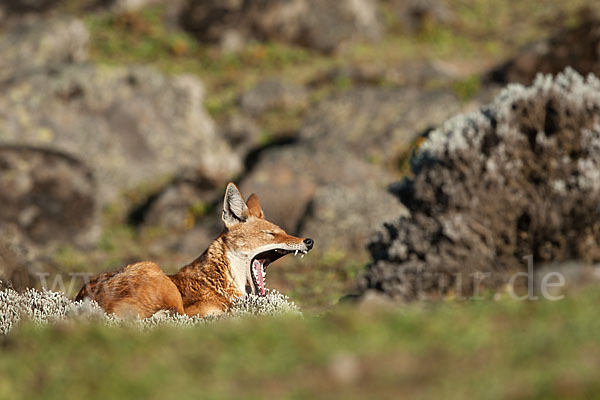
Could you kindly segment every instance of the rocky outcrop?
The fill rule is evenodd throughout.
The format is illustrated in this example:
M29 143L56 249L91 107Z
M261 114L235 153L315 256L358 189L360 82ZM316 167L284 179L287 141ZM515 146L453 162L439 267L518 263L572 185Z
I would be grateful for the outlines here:
M564 30L548 39L533 43L523 48L511 59L491 72L488 78L499 83L515 83L530 84L538 73L549 73L556 74L568 66L583 74L592 73L600 77L600 19L591 19L574 28Z
M95 180L90 169L80 161L68 155L52 150L46 150L28 147L8 146L0 146L0 206L0 225L15 224L24 236L39 246L57 242L83 245L93 243L99 235L98 206Z
M570 69L556 77L539 76L532 87L510 85L488 106L475 113L455 117L433 132L412 161L414 177L393 185L391 190L410 211L410 215L386 224L370 241L369 247L373 260L358 282L362 290L374 289L394 298L412 300L425 293L471 292L476 282L472 274L489 273L482 284L494 287L506 283L505 274L526 268L524 257L532 255L535 265L568 260L600 262L600 81L592 75L585 79Z
M230 43L241 43L250 38L261 40L281 41L304 46L324 52L336 51L344 42L355 39L376 39L381 35L382 26L377 14L376 3L371 0L344 0L335 2L315 0L272 1L256 0L247 1L239 0L189 0L181 15L181 23L188 30L192 32L202 41L221 43L225 47L230 47Z
M6 84L0 97L0 141L5 143L51 147L84 160L93 169L99 184L98 200L103 204L116 200L119 193L136 188L142 184L163 179L185 168L192 168L205 177L214 181L226 180L240 171L241 161L217 132L214 123L204 110L204 89L199 80L190 76L168 77L152 69L139 67L118 68L83 65L68 65L60 68L41 71Z

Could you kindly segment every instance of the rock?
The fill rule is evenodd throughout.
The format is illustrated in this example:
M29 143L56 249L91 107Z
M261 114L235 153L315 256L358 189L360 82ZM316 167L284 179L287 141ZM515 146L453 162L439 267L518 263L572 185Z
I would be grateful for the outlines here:
M181 15L181 22L184 27L195 34L202 41L222 43L232 36L250 38L261 40L272 40L301 45L324 52L331 52L337 49L346 41L357 39L378 39L382 32L382 25L377 14L376 3L370 0L344 0L333 2L314 0L269 1L259 0L244 1L240 0L189 0Z
M177 231L185 231L193 227L196 219L202 217L222 195L221 191L217 192L215 184L195 175L189 171L180 175L153 195L142 205L132 213L131 221L136 225L141 224L148 226L167 228Z
M67 17L63 18L52 18L32 23L23 23L13 28L0 37L0 52L2 56L0 60L0 84L4 81L36 70L46 66L57 65L72 62L81 62L87 60L89 35L83 23L78 19Z
M411 213L387 224L373 236L369 245L372 261L358 282L362 290L378 290L392 298L412 300L425 296L443 296L454 293L473 296L479 286L498 288L508 283L508 274L527 268L526 258L532 255L535 267L572 260L593 263L600 262L600 90L600 80L591 75L584 79L570 68L556 77L539 76L531 87L510 84L491 104L477 112L453 118L431 133L411 162L414 176L391 186L391 190Z
M262 133L261 129L257 124L254 119L243 114L235 114L227 120L222 128L223 135L229 144L240 156L244 157L252 150L258 148L261 144L261 137Z
M309 172L302 172L301 164L307 160L305 148L284 148L269 150L262 155L263 159L242 182L240 188L243 193L256 193L259 198L267 219L279 225L287 232L291 234L298 231L298 227L316 188L315 176Z
M387 193L383 185L367 181L359 181L352 185L339 185L333 184L319 187L312 199L308 210L302 221L300 232L305 236L310 235L314 238L319 248L342 251L349 249L354 251L363 249L372 232L392 216L401 214L406 212L404 207L391 194Z
M4 222L0 226L0 289L4 286L12 287L17 290L21 290L30 287L40 287L40 273L44 273L44 265L39 254L34 245L29 242L22 234L19 228L16 225Z
M213 120L204 111L204 90L200 81L190 76L167 77L150 68L136 67L125 68L82 65L72 65L31 74L5 85L0 96L0 141L7 143L52 147L86 161L93 169L99 183L98 200L103 204L115 201L119 193L137 188L141 185L167 178L186 168L196 170L207 179L218 182L228 179L241 170L241 160L217 133Z
M266 79L259 82L251 89L243 93L240 98L240 105L242 110L250 115L255 116L271 110L277 109L281 110L288 109L305 109L308 105L308 93L306 89L300 86L276 79Z
M45 150L27 147L0 146L0 205L0 224L11 223L16 224L26 237L34 243L42 245L57 242L79 245L92 243L98 238L99 232L97 195L95 181L90 169L78 160L68 155L51 150Z
M268 219L278 224L289 233L309 236L315 240L320 251L337 250L363 251L364 245L356 246L365 236L365 229L399 211L398 203L386 193L385 185L393 180L392 176L376 165L370 164L345 149L342 143L336 148L320 146L318 141L305 140L293 145L273 148L262 153L256 165L241 183L241 192L257 194ZM339 230L334 227L322 227L321 223L330 223L341 215L349 220L345 223L338 223L346 227L352 226L353 230ZM388 197L395 204L391 210L384 210L384 204L391 204L381 201L381 197ZM345 189L351 198L345 198ZM377 199L376 205L369 201ZM362 188L370 193L361 193ZM369 213L363 211L371 207Z
M531 44L520 50L515 57L494 69L489 75L488 79L498 83L515 83L530 84L538 73L549 73L556 74L568 66L583 74L592 73L600 77L600 19L592 19L574 28L563 30L551 38Z
M358 88L341 92L322 102L315 110L308 115L300 136L315 143L320 147L334 148L342 145L360 157L382 163L394 164L398 156L404 152L419 133L440 123L454 113L460 111L460 103L455 94L444 90L424 91L417 89Z

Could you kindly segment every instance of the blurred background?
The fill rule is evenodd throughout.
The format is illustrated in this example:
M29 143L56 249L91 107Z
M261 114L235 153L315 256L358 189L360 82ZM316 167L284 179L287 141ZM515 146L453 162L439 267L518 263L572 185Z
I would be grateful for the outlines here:
M598 154L589 143L598 143L598 98L583 84L570 93L564 114L568 81L563 75L551 97L501 107L523 134L508 145L488 143L527 165L510 176L519 184L485 188L479 151L463 164L447 156L436 171L421 160L422 173L412 189L413 217L399 220L407 211L395 195L409 197L393 183L411 175L410 158L435 128L456 114L477 110L509 83L530 84L538 72L555 74L570 66L581 74L600 73L600 2L594 0L0 0L0 281L17 289L45 286L74 296L83 280L75 274L113 270L131 262L151 259L170 274L200 255L222 228L220 217L225 184L235 180L244 195L258 194L267 218L293 234L315 238L315 249L304 258L283 258L269 268L269 286L290 296L303 310L305 318L268 317L221 321L184 328L163 326L143 333L126 326L117 328L76 320L43 326L24 323L0 339L0 399L167 398L359 398L530 399L598 398L600 357L597 284L575 290L560 301L513 301L502 291L481 293L487 301L462 301L449 289L439 301L388 304L390 300L367 296L356 306L337 300L357 289L366 264L371 266L368 285L398 295L397 271L414 266L461 268L524 269L523 255L560 264L560 271L583 283L598 282L600 249ZM473 187L482 207L444 206L443 187L465 198ZM434 224L456 220L468 228L442 242ZM0 290L0 326L11 309L4 306ZM586 114L578 93L597 106ZM449 143L462 132L456 124L454 133L441 138ZM43 313L43 303L33 302L30 312ZM576 184L567 187L559 178L568 174ZM594 264L588 275L579 273L586 262ZM555 168L558 160L567 160L565 169ZM535 146L543 138L555 146ZM465 170L471 183L462 185Z
M305 309L321 310L353 290L356 276L370 259L364 245L373 231L406 212L387 187L409 173L408 158L429 131L456 113L474 110L490 101L503 85L513 82L530 84L537 72L557 73L569 65L581 73L600 72L599 4L595 1L411 0L111 0L3 0L0 4L0 252L0 278L18 288L41 286L37 273L62 274L111 270L133 261L152 259L170 274L200 255L221 229L220 210L225 184L233 179L245 195L258 194L267 217L290 233L315 238L316 247L306 259L283 259L269 269L269 286L287 294ZM67 285L61 288L73 297L80 283Z

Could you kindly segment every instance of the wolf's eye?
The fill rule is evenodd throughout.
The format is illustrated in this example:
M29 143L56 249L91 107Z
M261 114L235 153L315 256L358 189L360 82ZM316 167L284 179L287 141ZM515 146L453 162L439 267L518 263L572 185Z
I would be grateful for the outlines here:
M263 233L270 236L270 237L274 237L274 233L271 231L262 231L262 233Z

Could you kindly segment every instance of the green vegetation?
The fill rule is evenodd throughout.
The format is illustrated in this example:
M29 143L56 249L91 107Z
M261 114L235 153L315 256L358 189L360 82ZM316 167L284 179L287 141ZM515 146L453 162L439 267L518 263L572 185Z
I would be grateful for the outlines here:
M597 337L600 321L596 316L600 293L595 289L568 294L562 301L517 302L513 300L458 302L414 305L386 310L341 308L320 317L249 318L189 328L160 328L144 333L131 329L82 324L39 327L26 324L0 340L0 398L22 399L139 398L155 399L220 398L472 398L495 399L506 398L527 399L593 398L600 388L598 379L600 347Z

